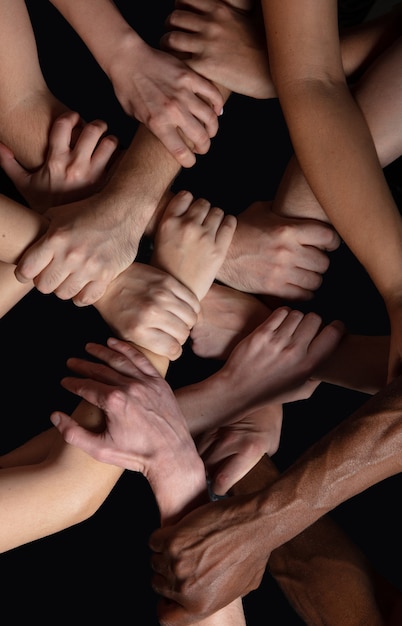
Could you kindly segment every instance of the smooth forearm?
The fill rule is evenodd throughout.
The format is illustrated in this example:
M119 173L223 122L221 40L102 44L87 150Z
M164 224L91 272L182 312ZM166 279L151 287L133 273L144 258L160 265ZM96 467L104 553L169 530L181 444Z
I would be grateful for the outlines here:
M16 305L34 286L32 281L24 284L17 280L14 273L16 263L21 255L42 233L46 225L46 220L37 213L2 195L0 202L1 206L2 232L0 251L1 302L0 307L0 317L2 317Z
M401 290L399 272L389 270L400 267L402 262L402 221L382 171L368 127L346 86L337 85L334 89L317 85L314 89L308 88L285 90L283 107L299 162L309 184L332 224L366 269L383 297ZM296 117L292 108L285 103L298 101L298 113Z
M68 108L54 97L48 88L42 73L38 57L35 38L26 5L22 0L9 0L0 4L0 22L2 26L2 35L0 43L0 81L2 85L0 96L0 140L12 150L19 161L27 168L35 168L42 164L46 153L49 131L55 118ZM16 36L20 44L16 46Z
M112 79L112 68L114 56L118 55L120 49L127 45L131 47L141 43L141 39L126 21L114 3L109 0L72 0L51 0L51 2L59 11L74 29L81 38L110 79ZM135 59L135 50L133 52Z
M7 264L0 261L0 318L6 314L22 299L30 292L34 285L30 282L23 284L18 281L15 276L15 265Z
M97 462L79 449L65 443L57 433L46 459L38 463L8 467L0 472L0 485L2 505L0 515L0 524L4 531L1 535L0 550L2 552L60 531L70 526L83 521L95 513L107 497L121 475L123 470L114 466ZM82 401L73 416L86 426L94 428L99 426L103 415L95 408Z
M45 231L47 224L47 220L36 212L19 204L13 200L4 196L0 196L0 205L1 229L2 234L0 248L0 260L6 263L17 263L19 258L28 247Z
M372 336L346 335L327 361L320 364L313 376L321 381L369 394L375 394L386 385L387 378L389 347L390 340L389 336Z

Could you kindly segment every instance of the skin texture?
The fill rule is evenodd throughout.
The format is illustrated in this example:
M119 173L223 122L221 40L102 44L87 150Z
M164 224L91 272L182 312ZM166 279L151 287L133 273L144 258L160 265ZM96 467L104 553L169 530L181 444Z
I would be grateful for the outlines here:
M191 69L184 63L166 52L150 47L124 19L111 0L85 0L84 4L78 1L52 0L52 4L59 10L80 36L111 81L116 95L125 112L145 125L163 144L182 167L191 167L195 162L195 153L205 154L210 146L210 140L218 131L218 117L223 106L223 98L218 88Z
M127 150L117 158L105 184L96 195L65 204L47 208L48 229L21 255L16 268L17 279L23 283L34 282L36 288L44 294L55 293L60 299L71 299L78 307L93 304L103 296L110 282L128 267L136 257L140 240L144 233L153 235L159 213L166 207L166 193L181 169L179 163L149 129L142 122ZM329 265L327 252L336 249L340 239L329 226L318 224L316 220L300 222L291 218L284 219L264 210L258 217L254 210L242 215L241 226L233 239L230 253L220 269L220 279L242 289L275 294L291 299L309 299L321 283L321 276ZM19 163L28 169L39 167L45 158L49 131L58 114L67 109L47 88L39 66L35 42L25 5L21 0L9 1L3 4L4 28L8 27L9 39L4 38L5 52L11 47L6 45L18 30L24 45L19 47L19 56L4 55L8 62L0 71L6 85L3 111L7 111L7 134L0 135L0 139L11 149ZM105 57L110 61L107 45L111 20L116 18L117 29L127 30L115 8L108 1L107 12L97 10L97 16L101 21L112 12L104 37L99 36L99 28L95 32L93 45L103 42ZM253 259L247 259L248 237L256 234L256 226L259 230L258 246ZM84 13L80 3L80 24L90 24L94 3L88 1ZM1 163L16 176L21 177L6 152ZM78 3L65 3L64 11L76 12ZM262 269L252 284L248 280L259 264ZM121 65L116 57L113 67L120 71ZM28 103L27 107L16 106L15 102ZM165 55L172 62L178 61L172 55ZM30 133L30 142L26 140L26 127ZM132 82L124 80L124 86Z
M177 525L154 531L149 543L155 554L152 561L155 572L153 582L155 590L168 600L160 602L159 618L162 624L187 624L216 610L240 594L246 594L259 585L272 551L297 535L339 504L374 484L400 471L401 402L400 379L396 379L315 444L269 487L260 490L249 496L238 496L203 506L183 519Z
M3 234L1 245L2 262L15 264L30 242L37 240L46 227L46 220L41 214L44 205L75 196L93 193L94 186L99 186L106 175L112 149L115 145L114 140L97 143L105 128L97 122L85 125L74 147L69 147L78 119L77 114L69 112L57 119L50 135L49 152L42 167L30 174L17 163L8 149L0 146L0 158L8 174L22 194L35 198L36 212L2 196L0 206ZM96 303L96 308L103 318L120 337L132 340L145 349L149 349L157 342L161 354L173 360L181 356L182 346L195 322L200 303L194 293L181 282L160 269L133 262L111 282L105 294ZM15 267L3 266L1 271L8 285L1 309L3 314L33 287L32 283L23 285L17 281L14 275Z
M281 215L313 217L329 221L366 269L384 300L391 324L391 335L388 380L398 374L401 349L400 315L401 289L398 269L402 259L401 241L402 225L399 213L381 168L401 154L401 136L390 129L400 128L394 121L400 118L400 82L393 67L400 47L400 9L351 35L348 31L340 42L338 34L336 0L329 0L318 7L312 0L297 4L292 0L262 0L261 4L270 74L270 79L263 61L255 62L256 50L246 46L243 50L252 69L250 74L243 73L243 83L234 77L245 61L229 54L235 39L241 34L243 44L250 40L250 20L257 19L258 8L236 3L232 9L218 0L192 0L184 5L180 2L168 21L170 32L163 40L166 48L173 50L196 65L197 70L213 80L222 80L226 88L250 94L258 83L256 72L268 89L272 89L278 98L288 127L296 159L291 161L273 210ZM347 79L350 75L360 79L354 93L350 88ZM377 89L379 82L392 96L383 107L383 89ZM391 109L395 116L391 124ZM228 49L221 51L227 41ZM381 254L386 246L387 254Z

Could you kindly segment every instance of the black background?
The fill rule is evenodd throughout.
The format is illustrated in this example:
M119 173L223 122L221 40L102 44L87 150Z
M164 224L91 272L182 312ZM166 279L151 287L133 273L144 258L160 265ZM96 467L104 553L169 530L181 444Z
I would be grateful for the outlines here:
M16 549L1 556L3 614L10 614L9 622L18 624L36 620L46 625L62 618L73 622L128 623L150 626L157 625L155 613L156 599L151 590L147 540L151 531L158 525L158 512L148 484L141 475L126 472L96 515L86 522L50 537ZM107 327L93 308L80 309L55 297L32 292L1 321L4 402L3 417L2 453L49 426L49 413L56 408L71 411L77 401L60 387L59 380L66 373L65 362L68 356L81 355L86 340L104 341L109 334ZM196 167L180 173L174 188L188 188L196 196L202 196L231 213L237 214L255 200L272 198L292 149L277 101L255 101L233 95L226 105L219 132L208 155L199 158ZM110 131L118 136L123 146L128 146L137 124L125 115L114 96L111 85L79 38L46 0L27 1L35 29L42 67L50 87L58 97L89 120L101 118L108 122ZM381 571L402 588L402 579L398 565L401 550L398 532L401 522L398 500L401 478L397 476L382 483L339 507L333 514ZM331 266L313 303L299 306L304 310L315 309L325 320L342 319L351 333L387 334L388 326L383 304L367 275L343 243L331 256ZM365 395L322 384L310 400L286 406L281 446L274 458L282 470L311 443L347 416L365 400ZM244 599L248 623L253 626L279 622L291 626L301 623L267 572L260 588ZM150 44L156 46L163 31L163 20L173 6L172 2L147 0L143 2L116 2L128 20ZM194 357L188 345L182 358L169 369L168 378L174 388L204 377L218 364ZM401 165L397 162L385 170L388 180L400 207L399 171ZM12 184L1 174L1 191L15 196Z

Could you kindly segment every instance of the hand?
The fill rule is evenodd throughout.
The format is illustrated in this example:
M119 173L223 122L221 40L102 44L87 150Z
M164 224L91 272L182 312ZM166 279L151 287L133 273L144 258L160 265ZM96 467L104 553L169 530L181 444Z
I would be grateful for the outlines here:
M236 599L245 595L260 585L269 557L262 548L266 531L264 520L259 520L259 513L255 503L255 497L251 496L233 497L208 504L198 508L179 521L175 526L167 526L154 532L151 536L149 544L154 553L152 557L152 566L155 571L152 582L154 590L164 598L159 602L158 615L161 626L185 626L200 621Z
M199 357L226 360L235 346L265 320L273 312L255 296L224 285L214 283L202 301L197 320L190 333L192 350Z
M116 96L125 112L144 124L164 145L182 167L191 167L195 162L194 153L204 154L209 150L211 138L215 136L218 130L218 118L223 108L223 98L216 86L190 68L182 61L164 51L154 49L143 42L136 41L134 50L125 47L123 55L115 55L112 71L112 82Z
M271 78L263 20L258 9L253 11L248 6L249 2L236 3L219 0L191 0L191 2L176 2L176 8L166 20L167 33L161 38L161 47L185 60L186 64L201 75L233 92L247 96L261 99L277 97Z
M33 281L39 291L46 294L54 292L61 299L72 299L77 306L86 306L94 303L102 297L111 281L121 272L131 265L137 254L141 233L137 229L134 212L119 217L116 212L117 198L105 195L101 201L101 193L83 200L50 209L44 214L49 220L48 230L21 257L15 271L16 278L23 283Z
M191 291L172 276L163 271L151 266L134 262L110 283L106 292L94 305L116 335L145 349L173 360L177 359L182 354L182 346L188 338L190 330L195 324L200 307L199 301Z
M251 413L243 418L221 427L208 430L196 438L197 449L205 464L213 492L218 495L224 495L255 466L264 455L272 456L278 450L281 432L283 412L282 405L278 404L272 404Z
M305 314L296 310L291 310L286 306L277 309L259 326L236 346L223 366L211 378L215 380L222 377L222 384L227 387L230 380L230 394L221 394L225 403L226 418L224 423L237 419L271 402L282 403L308 398L320 382L312 379L312 375L320 363L328 359L343 337L345 330L341 322L336 321L323 327L321 318L313 312ZM252 380L243 375L245 371L253 371Z
M193 291L200 301L205 296L214 280L218 271L221 266L231 242L236 228L236 218L232 215L225 215L221 208L212 207L207 200L201 199L194 200L192 195L188 192L182 191L172 198L168 204L159 222L154 241L154 252L151 263L174 276Z
M30 207L41 213L50 207L75 201L86 197L98 191L105 181L108 167L118 145L118 139L111 135L104 136L108 126L105 122L98 120L84 125L78 113L68 112L58 117L51 128L46 160L40 168L31 172L25 169L16 161L12 152L5 145L0 143L0 164Z
M322 282L322 274L329 268L329 259L326 252L335 250L340 245L340 239L332 227L315 220L285 218L272 213L270 202L255 202L237 217L237 228L227 255L217 276L220 281L227 285L246 292L276 296L288 300L310 300Z
M66 377L62 381L63 387L103 410L106 422L105 431L94 433L82 427L69 416L61 412L53 412L51 420L61 433L67 443L77 446L97 460L142 473L153 483L152 474L176 464L178 459L190 454L196 454L193 441L188 431L187 425L170 387L141 352L129 344L115 339L109 339L108 347L97 344L86 344L87 352L104 363L96 363L80 359L68 359L68 366L85 378Z

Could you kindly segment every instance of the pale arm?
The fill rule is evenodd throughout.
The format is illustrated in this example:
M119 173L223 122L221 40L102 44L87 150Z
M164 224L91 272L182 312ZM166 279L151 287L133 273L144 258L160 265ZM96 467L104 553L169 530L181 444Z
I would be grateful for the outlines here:
M38 167L43 162L46 152L49 132L54 119L63 112L67 111L68 107L62 103L49 91L40 67L34 35L26 5L23 0L5 0L0 3L0 22L1 26L0 49L0 80L2 87L0 95L0 140L12 149L18 160L28 168Z
M123 17L114 3L107 0L93 0L77 1L53 0L52 4L60 11L80 36L111 81L116 95L125 112L145 124L166 147L181 166L190 167L195 163L195 153L203 154L208 151L211 137L218 131L218 118L224 101L217 87L186 66L184 62L147 44Z
M122 474L122 470L114 466L100 463L79 450L65 443L54 428L41 434L33 441L0 459L0 488L2 505L0 513L0 520L2 531L0 538L0 551L4 552L26 543L42 538L85 520L95 513L104 501ZM91 428L98 424L102 414L83 400L74 412L75 419Z

